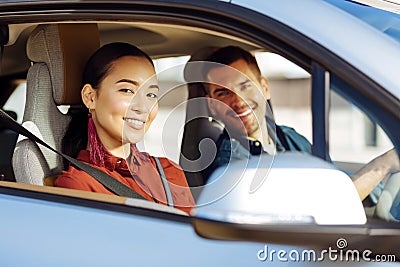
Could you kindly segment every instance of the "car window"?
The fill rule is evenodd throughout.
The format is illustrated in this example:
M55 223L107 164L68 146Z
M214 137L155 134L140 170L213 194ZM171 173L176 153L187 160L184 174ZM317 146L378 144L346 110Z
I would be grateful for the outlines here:
M26 83L25 81L20 83L20 84L14 91L7 100L3 107L4 110L8 110L13 111L17 114L17 122L22 123L26 98Z
M179 162L181 143L186 113L186 101L188 96L187 87L184 81L183 72L183 67L188 60L190 56L180 56L176 57L164 57L153 60L155 67L160 88L159 95L159 108L157 116L144 137L143 141L137 145L140 149L153 155L167 157L175 162Z
M343 82L332 85L329 92L328 121L328 158L336 167L345 172L350 177L369 162L393 148L393 144L379 124L367 114L364 110L370 110L368 106L363 110L359 108L360 103L355 99L350 97L344 92L355 89ZM274 114L277 124L292 127L312 142L313 138L313 112L311 106L311 90L312 76L307 72L286 58L276 53L266 52L255 53L263 75L268 78ZM385 204L386 208L391 205L395 206L394 198L397 192L389 193L394 190L390 183L386 185L387 180L390 180L390 176L384 179L371 193L364 201L365 211L370 217L375 217L379 210L384 198L380 199L383 190L386 194L391 194L393 199L390 203ZM329 78L328 71L325 75ZM380 213L388 213L387 210Z
M331 91L330 99L329 130L329 140L330 156L332 160L348 164L348 170L355 171L364 164L370 161L381 154L393 148L393 144L379 125L356 106L335 92Z
M368 216L385 220L394 220L399 204L397 196L399 191L398 176L398 167L392 167L398 164L398 157L393 149L394 145L380 125L373 112L379 112L374 105L358 93L356 89L334 75L330 75L330 79L329 142L329 148L330 156L336 165L348 174L354 180L358 178L359 173L367 170L370 172L364 177L364 181L374 185L363 199L364 210ZM382 159L381 155L388 155L389 152L393 152L391 158ZM381 171L389 168L391 170L383 175ZM357 186L357 181L353 183Z
M330 159L342 168L350 173L354 172L376 157L393 148L393 144L379 125L347 98L342 96L335 90L331 90L329 98L329 153ZM312 122L311 99L311 75L306 71L294 63L279 54L270 52L256 52L255 55L263 75L268 78L274 114L277 124L284 125L292 127L312 142Z
M291 61L276 53L268 52L256 52L255 56L260 67L261 72L268 80L271 93L271 103L277 125L290 126L303 135L312 143L312 119L310 102L311 96L311 75L306 71Z

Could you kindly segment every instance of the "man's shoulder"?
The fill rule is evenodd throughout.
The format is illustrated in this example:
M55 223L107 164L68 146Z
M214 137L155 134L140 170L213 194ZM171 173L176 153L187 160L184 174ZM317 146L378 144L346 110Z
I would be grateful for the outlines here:
M311 143L308 141L309 140L299 133L293 128L288 126L280 125L276 125L277 129L278 137L282 143L286 143L285 148L288 150L294 150L306 152L311 153ZM279 134L280 131L283 134Z
M297 137L304 138L306 137L303 136L299 133L293 128L288 126L282 125L276 125L277 128L281 129L281 130L285 135Z

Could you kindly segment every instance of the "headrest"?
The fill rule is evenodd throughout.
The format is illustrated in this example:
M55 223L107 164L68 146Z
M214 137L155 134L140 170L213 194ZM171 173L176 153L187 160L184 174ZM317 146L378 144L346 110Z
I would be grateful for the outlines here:
M28 58L34 62L41 62L47 64L50 74L54 100L57 105L77 105L81 104L81 84L84 68L86 63L89 58L100 46L99 34L97 24L74 24L56 24L40 25L34 29L29 38L27 44L27 52Z
M195 52L193 53L185 67L184 72L184 77L186 81L186 82L205 81L205 76L204 78L203 71L204 65L202 62L206 60L210 55L218 49L218 47L206 46L208 47L203 47L199 49Z

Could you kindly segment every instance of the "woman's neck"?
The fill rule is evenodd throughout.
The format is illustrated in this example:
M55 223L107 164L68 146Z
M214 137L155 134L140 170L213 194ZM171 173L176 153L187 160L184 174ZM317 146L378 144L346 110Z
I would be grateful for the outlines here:
M126 143L127 144L123 144L120 142L102 142L104 146L107 150L111 154L116 157L121 158L127 158L130 152L130 144Z
M102 140L99 136L100 141L108 152L112 155L116 157L123 158L127 158L126 154L127 155L131 154L130 153L130 145L129 143L125 144L123 144L120 142L109 142L106 140ZM90 142L88 142L86 150L91 150L90 147Z

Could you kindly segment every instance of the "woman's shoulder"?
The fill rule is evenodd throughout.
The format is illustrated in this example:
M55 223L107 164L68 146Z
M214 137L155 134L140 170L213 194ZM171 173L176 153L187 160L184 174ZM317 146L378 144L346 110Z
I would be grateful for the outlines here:
M70 188L79 189L85 189L86 187L87 182L88 174L83 171L78 169L71 165L70 165L68 169L69 170L63 170L59 176L58 176L54 182L54 185L58 187Z
M193 197L188 185L184 172L180 166L172 160L165 157L157 157L157 158L161 164L166 177L169 183L170 188L174 197L175 207L179 207L183 210L189 213L191 209L195 204L194 203ZM155 160L153 156L153 161Z
M183 169L176 163L170 159L165 157L152 157L151 156L153 165L158 169L156 161L158 159L165 174L168 180L185 180L186 182L186 178Z
M151 156L152 160L156 165L155 160L158 159L164 169L168 168L175 169L176 169L183 172L183 171L179 164L170 159L165 157L161 157Z
M59 176L58 176L54 182L54 185L58 187L72 188L74 189L89 190L93 187L93 177L86 172L77 168L70 164L67 170L63 170ZM77 159L84 162L88 165L89 152L85 150L81 150L78 155Z

